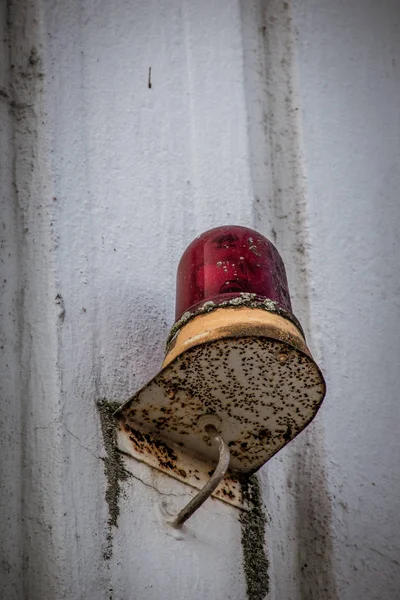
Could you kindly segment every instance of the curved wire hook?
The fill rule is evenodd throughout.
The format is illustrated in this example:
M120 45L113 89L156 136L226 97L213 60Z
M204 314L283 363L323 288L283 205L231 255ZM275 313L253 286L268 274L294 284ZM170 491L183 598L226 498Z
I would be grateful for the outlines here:
M193 514L212 494L224 477L228 469L230 460L230 451L228 446L218 432L215 426L211 424L206 424L205 430L214 442L218 443L219 449L219 458L217 466L209 481L207 483L198 493L178 514L173 521L170 522L171 526L179 529Z

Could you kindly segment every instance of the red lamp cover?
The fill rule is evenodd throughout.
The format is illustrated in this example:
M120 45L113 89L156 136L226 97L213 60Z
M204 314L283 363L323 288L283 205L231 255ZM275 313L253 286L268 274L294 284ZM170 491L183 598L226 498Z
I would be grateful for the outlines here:
M279 309L292 312L288 286L284 264L274 245L260 233L242 226L220 226L212 229L198 236L186 249L179 263L177 274L176 321L187 311L193 312L207 301L212 301L217 305L240 296L243 293L255 294L260 301L267 299L274 301Z

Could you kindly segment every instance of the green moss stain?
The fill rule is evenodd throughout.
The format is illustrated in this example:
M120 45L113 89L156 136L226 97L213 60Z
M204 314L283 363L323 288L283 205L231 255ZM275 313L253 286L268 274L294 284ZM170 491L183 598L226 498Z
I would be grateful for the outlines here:
M99 412L106 456L102 459L104 463L104 470L107 482L107 486L105 498L108 505L109 516L108 521L107 541L106 548L103 553L104 560L109 560L112 555L112 529L118 526L118 518L120 513L119 502L122 491L121 487L121 483L129 478L130 475L124 467L123 458L117 447L117 435L118 421L114 415L115 411L120 407L120 403L115 402L98 401L97 406Z
M244 501L248 508L248 511L243 511L240 517L244 567L248 600L264 600L269 592L269 578L268 569L269 565L264 546L266 518L263 508L259 484L257 477L253 475L241 481Z

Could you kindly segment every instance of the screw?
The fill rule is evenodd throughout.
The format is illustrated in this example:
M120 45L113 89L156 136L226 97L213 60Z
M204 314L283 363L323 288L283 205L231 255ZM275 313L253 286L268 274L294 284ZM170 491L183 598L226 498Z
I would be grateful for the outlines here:
M288 353L284 352L280 352L277 357L279 363L283 364L287 361L289 357Z

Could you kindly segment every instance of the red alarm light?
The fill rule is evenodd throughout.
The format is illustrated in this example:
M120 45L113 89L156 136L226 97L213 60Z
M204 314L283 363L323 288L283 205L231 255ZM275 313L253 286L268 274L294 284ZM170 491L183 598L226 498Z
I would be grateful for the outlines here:
M233 299L244 293L255 294L259 301L267 299L274 301L277 308L291 313L291 304L284 264L274 245L260 233L242 226L222 226L211 229L198 237L186 248L179 264L177 274L176 321L187 311L193 312L206 302L211 301L217 305Z
M164 361L160 372L119 410L124 436L122 450L156 468L201 490L171 522L178 528L213 491L223 500L242 507L241 492L237 488L237 475L253 473L309 424L316 413L325 395L324 379L309 350L300 324L292 313L287 280L282 259L273 244L258 232L242 226L222 226L207 231L194 240L185 251L178 266L177 281L176 320L169 333ZM219 480L224 487L215 488ZM228 464L232 478L226 472Z

